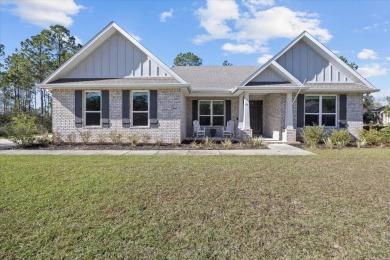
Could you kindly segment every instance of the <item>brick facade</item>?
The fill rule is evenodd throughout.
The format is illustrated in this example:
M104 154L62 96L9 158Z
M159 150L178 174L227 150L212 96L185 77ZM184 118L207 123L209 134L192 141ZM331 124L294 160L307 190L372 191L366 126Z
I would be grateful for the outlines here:
M122 90L117 89L113 89L109 91L110 114L110 128L94 127L88 127L76 128L74 112L75 110L75 103L74 90L52 90L53 102L53 131L61 134L65 140L69 134L75 133L76 138L76 142L81 142L79 131L91 131L91 142L97 142L104 135L106 141L109 142L109 135L113 130L123 135L123 142L127 141L127 136L136 134L140 137L146 134L150 136L150 142L160 141L166 143L178 143L182 141L186 134L183 125L184 118L183 117L185 106L185 99L180 89L170 89L158 90L157 100L158 104L158 120L159 122L157 127L137 127L123 128L122 123Z

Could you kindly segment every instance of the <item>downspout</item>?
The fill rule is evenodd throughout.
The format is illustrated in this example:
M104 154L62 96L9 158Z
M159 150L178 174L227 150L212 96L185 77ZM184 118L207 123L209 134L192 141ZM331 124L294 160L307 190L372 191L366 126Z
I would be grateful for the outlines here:
M307 80L306 78L303 83L297 93L294 99L293 100L292 105L293 105L297 98L297 97L302 89Z

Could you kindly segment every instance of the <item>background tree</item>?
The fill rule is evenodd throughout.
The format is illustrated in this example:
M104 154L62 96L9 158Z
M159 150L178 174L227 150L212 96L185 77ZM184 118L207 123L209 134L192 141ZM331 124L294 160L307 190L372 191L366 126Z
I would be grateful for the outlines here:
M363 94L363 121L365 124L369 124L371 121L374 122L378 121L378 117L371 111L375 110L376 106L374 101L374 97L373 96L369 94L365 94L364 96Z
M202 65L202 59L193 53L189 52L185 53L179 53L174 60L174 66L198 66Z
M354 70L357 70L358 69L358 65L354 62L348 62L348 60L343 56L339 56L339 58L343 61L350 67Z
M38 34L31 37L21 42L21 48L5 58L4 45L0 43L0 134L1 136L3 126L11 121L11 118L21 113L27 112L27 114L35 117L38 124L38 128L43 129L51 130L51 95L47 91L38 89L36 85L41 82L65 62L77 51L83 46L76 43L76 38L70 34L68 29L60 25L54 25L47 29L43 30ZM37 101L38 97L41 100L39 105ZM39 115L37 110L40 106Z
M228 60L223 60L225 61L221 64L224 66L231 66L234 64L229 63Z

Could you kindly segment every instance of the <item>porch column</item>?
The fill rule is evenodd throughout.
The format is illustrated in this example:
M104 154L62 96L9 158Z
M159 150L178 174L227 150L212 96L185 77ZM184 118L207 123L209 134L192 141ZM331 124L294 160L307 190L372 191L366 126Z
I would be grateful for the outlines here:
M240 95L239 98L239 114L238 127L239 129L243 129L243 105L244 107L243 101L244 103L243 99L243 95Z
M251 129L250 126L250 113L249 98L249 94L248 92L244 92L243 113L243 129Z
M290 92L286 94L286 107L285 124L285 128L288 129L294 129L293 124L293 108L292 97L292 93Z

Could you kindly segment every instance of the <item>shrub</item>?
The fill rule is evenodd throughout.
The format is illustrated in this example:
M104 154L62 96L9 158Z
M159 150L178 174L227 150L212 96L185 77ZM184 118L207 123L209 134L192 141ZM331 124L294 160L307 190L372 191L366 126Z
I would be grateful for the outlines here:
M324 128L323 126L319 126L313 125L315 126L305 126L302 131L302 133L301 135L303 139L305 144L312 148L315 148L318 143L323 139L324 135Z
M83 144L88 144L90 142L91 136L91 132L90 130L80 131L82 130L77 130L79 134Z
M136 146L139 140L139 136L136 134L132 134L128 136L128 140L130 144L132 147Z
M370 130L362 130L360 134L360 139L365 139L367 144L372 145L378 145L382 143L382 137L381 132L380 132L376 130L372 129Z
M251 148L260 147L264 144L264 141L262 137L250 137L252 138L247 138L244 140L244 144L249 145Z
M97 142L100 144L104 144L106 141L106 135L103 133L99 134L97 136Z
M46 147L50 145L50 144L53 140L53 136L52 138L50 138L49 133L50 132L46 131L41 134L41 135L36 138L36 142L38 145Z
M221 143L224 148L224 149L228 150L232 149L233 145L232 140L230 139L226 139L226 140L221 142Z
M204 146L209 148L213 148L215 145L215 141L212 139L206 136L206 137L203 141Z
M143 133L141 137L143 145L144 144L150 143L149 142L151 138L150 134L146 133Z
M111 141L113 144L118 145L122 143L122 134L118 132L115 130L114 130L109 133L109 137Z
M367 144L366 139L362 138L364 139L358 140L356 140L356 144L357 148L365 147Z
M382 141L385 143L390 143L390 126L388 126L380 130L380 132L382 136Z
M159 147L164 143L162 138L157 138L155 143L157 143L155 144Z
M342 148L343 148L352 141L352 138L348 130L337 130L333 129L331 134L329 138L333 144L336 144L337 148L341 149Z
M76 138L76 134L73 132L72 132L68 134L66 138L66 142L71 144L75 143Z
M63 135L59 132L53 132L52 136L52 140L53 144L58 145L62 143L63 143Z
M193 140L190 144L190 147L194 149L198 149L202 147L201 143L198 143L198 142L194 140L194 142Z
M334 144L331 138L327 137L329 138L324 139L324 143L326 148L331 149L333 149L334 145Z
M33 145L35 140L35 136L38 132L35 122L35 118L23 113L21 113L12 118L12 121L5 127L5 131L8 137L14 142L21 145L23 147L27 147Z

